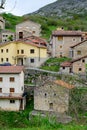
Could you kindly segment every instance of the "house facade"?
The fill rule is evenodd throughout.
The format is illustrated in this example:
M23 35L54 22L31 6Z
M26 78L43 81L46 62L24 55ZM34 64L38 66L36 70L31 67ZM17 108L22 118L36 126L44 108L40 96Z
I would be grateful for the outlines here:
M47 60L47 47L39 44L36 44L27 39L26 41L25 38L23 42L23 40L21 41L22 40L18 41L10 42L3 44L0 45L0 64L5 63L3 62L8 62L12 64L12 65L16 64L19 65L23 65L29 67L37 67L41 65L41 64Z
M82 34L81 31L67 31L61 30L57 30L53 32L51 38L50 45L50 49L52 57L69 57L69 50L70 46L75 44L79 42L81 42L81 38Z
M35 87L34 92L34 109L37 110L42 111L46 111L50 112L51 111L57 113L63 113L68 111L69 103L69 89L73 88L74 86L71 85L64 82L65 81L59 80L55 80L57 81L49 81L46 83L45 81L44 85L37 87Z
M23 66L0 66L0 109L2 110L15 111L24 110L26 103L26 99L24 95L23 97L24 89L24 77Z
M81 57L73 60L69 62L65 62L61 64L60 72L65 73L70 73L81 74L85 74L86 72L87 56L87 55L82 57Z
M2 30L0 34L0 42L3 43L11 41L14 41L15 39L15 33L10 31L4 30Z
M70 56L72 59L76 59L84 56L87 55L87 40L85 40L83 41L78 43L70 47Z
M16 26L16 40L25 38L26 37L33 35L36 36L40 36L41 30L41 25L37 23L30 21L25 21L17 25Z

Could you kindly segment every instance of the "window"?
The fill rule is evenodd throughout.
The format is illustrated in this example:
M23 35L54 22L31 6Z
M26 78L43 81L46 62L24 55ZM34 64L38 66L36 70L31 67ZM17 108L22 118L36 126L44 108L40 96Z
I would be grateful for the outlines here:
M3 49L1 49L1 53L3 53Z
M65 69L65 67L62 68Z
M77 52L77 55L81 55L81 51L79 49Z
M52 111L53 107L53 103L49 103L49 109L51 109Z
M34 63L34 59L30 59L30 62L33 63Z
M1 62L3 62L3 58L1 58Z
M58 41L62 41L63 39L62 35L61 37L60 35L58 38Z
M10 82L14 82L15 80L15 78L14 77L10 77Z
M59 47L62 48L62 46Z
M34 34L35 34L35 31L31 32Z
M24 54L24 50L21 50L21 54Z
M82 71L82 68L79 68L79 71Z
M73 39L74 42L76 39Z
M6 53L8 53L8 49L6 49Z
M7 63L9 60L7 57L6 59Z
M15 103L15 100L10 100L10 103Z
M30 53L34 53L34 49L32 49L31 48Z
M85 61L83 58L82 62L84 63Z
M2 93L2 88L0 88L0 93Z
M14 88L10 88L10 92L15 92L15 89Z
M19 50L17 50L17 54L19 54Z
M45 93L45 99L47 97L47 93Z
M23 32L19 32L19 39L22 39L23 37Z
M1 78L0 76L0 82L4 81L3 80L2 76Z

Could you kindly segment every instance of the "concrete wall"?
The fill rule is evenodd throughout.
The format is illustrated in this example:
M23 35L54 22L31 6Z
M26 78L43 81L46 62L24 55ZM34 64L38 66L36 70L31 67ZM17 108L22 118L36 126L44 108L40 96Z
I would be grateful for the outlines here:
M35 110L50 111L61 113L65 113L63 112L68 111L69 95L69 91L65 88L57 85L53 83L49 83L46 85L44 85L37 88L35 88L34 93L34 108Z
M20 100L15 100L15 103L10 103L10 100L6 99L5 100L1 99L0 100L0 108L1 110L14 111L19 111L20 107Z

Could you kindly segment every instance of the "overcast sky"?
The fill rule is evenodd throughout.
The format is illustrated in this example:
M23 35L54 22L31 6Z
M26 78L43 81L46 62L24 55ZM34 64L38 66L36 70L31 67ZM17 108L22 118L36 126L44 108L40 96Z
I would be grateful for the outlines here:
M5 10L3 10L7 13L11 13L18 16L21 16L28 13L31 13L38 10L40 8L48 4L55 2L57 0L6 0L5 6Z

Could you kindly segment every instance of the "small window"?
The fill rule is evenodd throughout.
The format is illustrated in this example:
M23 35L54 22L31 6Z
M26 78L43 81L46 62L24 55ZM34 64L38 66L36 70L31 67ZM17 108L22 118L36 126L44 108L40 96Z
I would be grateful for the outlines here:
M34 63L34 59L30 59L30 62L33 63Z
M10 100L10 103L15 103L15 100Z
M45 99L47 97L47 93L45 93Z
M0 88L0 93L2 93L2 88Z
M62 48L62 46L59 47Z
M53 103L49 103L49 109L53 110Z
M8 60L10 59L6 58L6 62L10 61Z
M3 58L1 58L1 62L3 62Z
M56 93L54 93L54 96L56 96Z
M65 69L65 67L62 68Z
M82 71L82 68L79 68L79 71Z
M73 39L74 42L76 39Z
M31 48L30 53L34 53L34 49L32 49Z
M82 62L85 63L85 60L83 58Z
M62 35L61 37L60 35L58 38L58 41L62 41L63 39Z
M19 50L17 50L17 54L19 54Z
M8 53L8 49L6 49L6 53Z
M15 80L15 78L14 77L10 77L10 82L14 82Z
M31 32L34 34L35 34L35 31Z
M0 76L0 82L4 81L3 80L2 76L1 78Z
M1 53L3 53L3 49L1 49Z
M77 55L81 55L81 51L79 49L77 52Z
M24 54L24 50L21 50L21 54Z
M16 90L14 88L10 88L10 92L14 92Z

